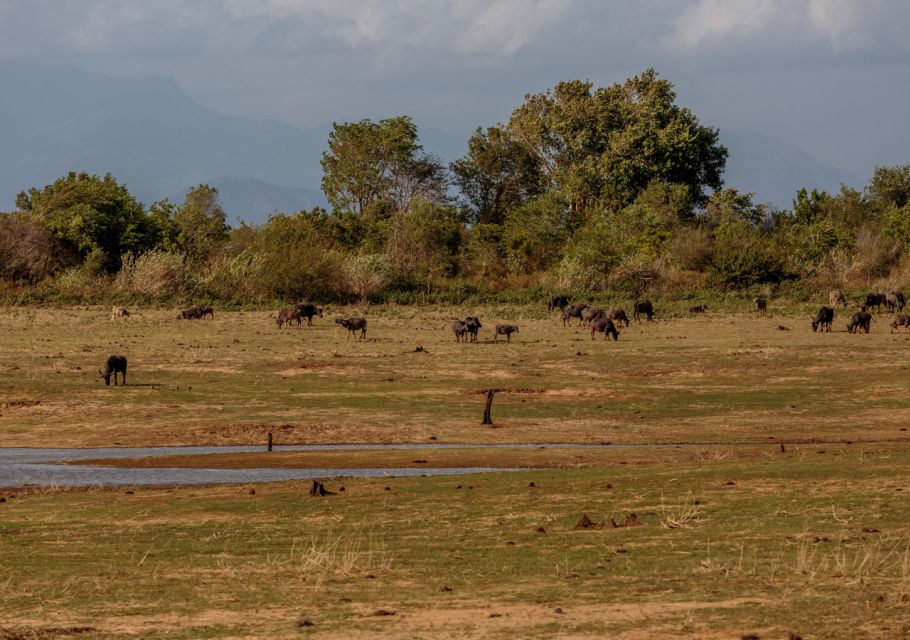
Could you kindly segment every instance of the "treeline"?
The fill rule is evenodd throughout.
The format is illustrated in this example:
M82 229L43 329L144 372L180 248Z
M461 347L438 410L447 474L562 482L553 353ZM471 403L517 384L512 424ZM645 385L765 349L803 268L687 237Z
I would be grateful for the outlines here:
M7 299L138 297L148 300L197 299L248 302L309 298L324 301L458 301L472 296L537 297L544 291L645 293L682 297L704 289L853 288L882 283L896 288L910 285L906 246L910 239L910 165L878 168L862 193L843 186L839 193L799 190L788 210L772 210L754 201L753 195L722 187L727 151L719 142L717 130L702 125L690 110L677 104L672 84L650 70L623 83L601 88L582 81L565 82L542 94L528 95L505 123L473 133L465 156L448 166L422 149L416 127L409 117L333 125L323 157L323 188L332 209L273 216L266 224L228 227L217 190L203 184L189 190L183 203L157 202L145 209L115 177L72 173L47 186L20 193L14 213L0 214L0 277Z

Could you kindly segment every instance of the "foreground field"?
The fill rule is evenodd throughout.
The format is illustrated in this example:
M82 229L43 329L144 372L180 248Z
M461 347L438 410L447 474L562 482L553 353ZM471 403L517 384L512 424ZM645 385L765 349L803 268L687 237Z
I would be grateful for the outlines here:
M766 319L744 314L689 318L666 312L659 323L634 325L610 343L530 309L431 309L382 307L366 310L371 323L365 341L349 340L327 317L299 331L278 331L265 312L217 313L214 321L176 322L171 311L142 309L131 322L110 322L104 309L8 310L0 313L0 429L5 446L67 446L264 444L270 432L278 443L706 443L700 446L602 449L478 449L232 454L99 461L109 465L189 467L513 467L516 471L472 476L326 480L331 495L312 499L307 483L79 490L0 488L0 638L357 638L361 637L454 638L741 638L907 638L910 630L910 454L907 334L888 334L886 317L879 316L871 335L811 334L804 308ZM110 353L124 353L131 360L127 387L105 387L94 372ZM448 325L473 310L486 324L478 344L456 344ZM522 327L511 344L493 344L489 328L501 321ZM492 428L479 425L486 389L496 389ZM575 528L585 513L592 526Z
M737 638L751 633L761 638L787 638L791 631L805 638L905 638L910 630L910 505L903 493L910 479L910 446L851 444L713 448L603 451L582 467L459 477L329 481L333 495L311 499L303 483L238 486L18 493L0 506L0 638L50 638L62 633L94 638L225 638L496 637ZM595 526L575 528L584 513Z
M525 308L471 310L380 307L367 310L370 326L365 341L350 339L330 318L352 310L332 310L312 327L280 332L265 312L216 313L215 320L176 321L171 310L143 310L127 322L110 322L106 309L8 310L0 314L0 428L5 446L82 446L264 443L270 431L277 443L384 442L601 442L747 441L831 439L890 439L903 436L910 417L907 334L889 334L886 316L879 316L871 335L848 335L842 330L826 334L811 334L804 310L793 311L795 317L756 318L751 315L669 318L624 329L619 342L592 341L584 328L564 328L556 317ZM129 356L129 386L106 388L95 371L112 352ZM451 318L475 311L486 322L477 344L457 344L450 330ZM491 342L493 324L506 321L522 327L511 344ZM494 405L495 430L479 426L486 389L499 389Z

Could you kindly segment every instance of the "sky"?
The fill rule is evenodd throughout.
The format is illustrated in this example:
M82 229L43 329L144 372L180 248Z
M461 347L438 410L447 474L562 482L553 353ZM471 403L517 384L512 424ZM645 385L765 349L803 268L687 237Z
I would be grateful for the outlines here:
M525 94L544 91L562 80L582 78L604 86L653 67L676 86L679 103L692 108L703 124L737 132L758 132L797 144L824 163L867 177L874 166L910 163L910 128L905 124L910 96L910 2L897 0L321 0L0 0L0 58L74 65L93 71L173 76L193 99L227 114L281 121L306 128L341 121L409 114L420 124L466 135L475 128L506 120Z

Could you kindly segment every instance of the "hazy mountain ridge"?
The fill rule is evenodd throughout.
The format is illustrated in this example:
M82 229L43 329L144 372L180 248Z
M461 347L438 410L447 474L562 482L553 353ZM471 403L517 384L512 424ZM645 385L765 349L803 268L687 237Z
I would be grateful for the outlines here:
M16 193L32 186L40 187L73 170L113 174L146 204L164 197L180 202L187 187L206 182L219 188L230 221L260 222L276 211L285 213L327 204L319 188L321 179L320 157L325 148L329 127L302 129L278 122L227 115L194 102L171 77L98 74L75 68L43 66L16 62L0 62L0 85L7 88L11 97L0 102L0 135L4 148L0 168L0 210L13 208ZM799 147L760 133L721 132L721 141L730 148L725 185L756 193L756 200L787 208L799 187L837 190L842 182L858 188L865 181L845 171L823 165ZM448 162L465 155L469 133L460 134L432 128L420 128L425 149Z

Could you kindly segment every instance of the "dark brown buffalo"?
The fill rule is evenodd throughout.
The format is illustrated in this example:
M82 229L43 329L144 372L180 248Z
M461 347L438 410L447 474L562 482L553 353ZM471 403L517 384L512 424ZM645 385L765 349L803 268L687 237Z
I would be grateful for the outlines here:
M620 308L611 308L605 313L605 317L608 319L618 323L624 323L624 327L628 327L630 321L624 310Z
M567 305L562 308L564 326L570 323L571 318L579 318L579 327L583 323L582 312L589 307L587 305L581 304L579 305Z
M295 305L295 310L300 318L306 318L308 326L312 326L312 319L317 316L322 319L323 315L323 309L316 306L308 302L302 302Z
M834 308L822 306L811 323L813 332L816 332L820 327L822 331L830 332L832 328L832 324L834 319Z
M114 386L117 386L117 374L120 373L122 378L122 385L126 385L127 359L125 356L120 356L112 355L106 360L105 370L99 369L99 377L105 380L106 385L110 386L110 381L112 374L114 379Z
M581 312L580 318L582 324L589 325L594 320L601 317L606 317L605 313L602 309L593 307L586 307Z
M874 306L877 312L881 312L881 306L886 303L886 295L883 293L868 293L865 299L864 306L871 310Z
M901 313L896 316L890 325L892 334L896 328L904 327L906 331L910 332L910 316Z
M763 297L758 297L754 299L756 311L759 316L765 316L767 312L767 299Z
M591 323L591 336L594 341L596 332L603 332L606 341L608 335L612 335L615 342L619 337L619 333L613 321L606 318L598 318Z
M367 319L361 317L357 318L339 318L335 320L335 323L339 324L348 330L347 338L349 338L360 330L360 334L359 338L364 338L367 330Z
M275 320L279 328L286 327L290 327L292 322L296 322L297 327L299 330L301 323L301 317L296 309L285 308L280 311L276 317Z
M688 308L688 312L691 314L705 314L708 310L708 305L699 305L693 306Z
M886 295L885 302L886 305L890 311L903 311L905 304L905 300L904 295L900 292L896 292L892 291Z
M548 312L552 312L554 310L559 310L568 305L568 297L561 295L557 295L549 297L548 302Z
M465 320L455 319L452 326L453 331L456 337L456 342L467 342L467 333L468 329Z
M177 319L202 319L202 307L193 307L188 309L182 310L177 314Z
M494 342L498 341L497 339L499 335L505 335L507 338L507 342L510 342L511 338L511 334L519 332L519 328L514 325L504 324L500 324L495 326Z
M863 310L854 314L847 326L847 331L850 333L869 333L871 324L873 317L867 311Z
M636 301L633 306L633 317L636 321L640 321L640 316L645 314L647 321L651 322L654 314L653 306L650 300Z
M471 342L476 342L479 329L482 328L482 325L479 318L474 316L467 316L465 319L465 323L467 327L467 333L469 334Z

